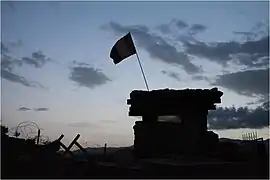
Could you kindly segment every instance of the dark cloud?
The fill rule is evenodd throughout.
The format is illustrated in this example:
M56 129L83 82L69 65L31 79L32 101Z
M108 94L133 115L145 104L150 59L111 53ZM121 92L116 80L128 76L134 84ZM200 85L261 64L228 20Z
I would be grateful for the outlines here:
M74 59L72 63L73 65L86 66L92 66L90 64L83 62L76 62Z
M20 66L23 64L25 64L33 66L36 68L40 68L44 66L47 62L53 62L53 60L45 55L43 52L39 51L33 52L31 55L31 57L23 57L18 60L14 58L11 56L12 54L10 49L16 47L22 46L22 41L18 40L18 41L8 43L7 45L1 43L1 59L4 60L4 63L0 62L3 64L7 64L8 63L9 65L16 66L16 65Z
M181 30L186 29L189 25L185 22L181 20L177 19L173 19L168 23L159 25L158 27L157 25L157 29L164 34L170 34L175 32L175 30Z
M189 25L185 22L181 20L177 19L174 19L173 22L175 23L176 27L180 29L184 29L188 27Z
M178 81L181 81L180 75L177 73L172 71L168 71L162 70L161 72L166 75Z
M183 45L184 49L183 54L187 55L196 56L200 58L205 58L207 59L225 66L230 62L234 62L239 65L244 65L249 68L268 67L269 65L269 22L262 22L255 24L253 28L249 31L234 31L233 34L243 36L244 41L240 42L236 41L220 42L210 42L208 43L198 40L195 35L202 32L206 31L207 27L201 24L196 24L188 25L185 21L174 19L166 24L162 24L157 28L164 34L170 34L174 36L174 41ZM181 32L177 31L177 30L181 29Z
M22 111L28 111L32 109L25 107L21 107L17 110Z
M268 69L252 70L242 71L234 73L225 74L218 77L214 83L211 85L217 86L221 86L232 90L240 94L242 94L250 96L257 95L268 96L269 92L269 67Z
M10 49L9 49L8 45L6 45L2 43L1 44L1 69L5 69L6 70L11 71L13 70L15 66L21 66L22 64L22 62L21 61L16 59L12 57L10 53L11 53Z
M4 53L9 53L10 52L9 49L5 44L1 43L1 54Z
M40 83L35 82L31 82L27 80L27 79L22 76L16 74L12 72L8 71L4 69L1 69L1 78L5 79L12 82L21 84L27 87L42 87L38 85Z
M1 44L1 78L5 79L12 82L21 84L27 87L32 87L41 88L45 89L45 87L39 83L34 81L30 81L28 80L24 77L15 73L14 70L15 67L21 67L24 63L28 64L33 65L36 67L40 67L44 65L46 61L50 61L50 59L46 57L43 53L39 51L37 52L33 52L31 58L23 58L19 60L15 58L12 57L12 54L10 50L7 46L2 43ZM8 46L15 47L21 46L23 42L19 41L16 41L18 42L9 43Z
M174 65L178 65L182 66L187 73L191 74L201 72L201 69L192 63L190 61L189 56L185 53L181 51L179 51L171 44L161 37L154 34L150 32L148 28L145 26L123 26L119 24L114 22L110 22L106 27L107 28L101 27L104 29L110 30L114 32L115 34L119 36L123 36L124 35L130 31L132 34L136 42L136 45L146 50L152 58L156 59L169 64Z
M212 111L210 111L208 116L209 128L212 129L217 129L219 130L224 129L228 129L249 128L261 128L268 127L269 125L269 101L262 106L257 107L255 110L248 109L247 107L242 107L237 109L232 107L233 108L223 108L221 107L216 110ZM267 105L268 103L268 107L267 109Z
M258 40L248 41L247 41L240 45L240 48L238 53L256 54L259 54L263 56L269 56L269 36L265 36Z
M242 36L243 39L247 41L249 41L257 38L258 34L257 36L257 33L251 32L243 32L245 31L241 32L236 31L232 32L236 35Z
M33 108L33 109L25 107L21 107L17 110L22 111L28 111L33 110L39 112L43 111L47 111L50 109L46 108Z
M94 87L102 85L108 82L109 81L111 81L101 70L97 69L94 68L89 65L82 64L80 63L75 63L71 69L71 73L69 79L75 82L80 86L83 86L89 88L94 88Z
M11 53L11 49L21 47L23 44L21 40L17 40L19 41L14 41L4 44L5 43L1 43L1 55L3 54L7 54Z
M199 42L193 34L185 34L183 35L177 35L179 36L175 39L178 41L185 43L199 43Z
M156 28L159 30L161 30L159 31L165 34L170 34L171 32L171 31L170 27L166 24L161 24L163 25L160 25Z
M13 70L15 66L20 66L22 65L22 61L15 59L12 57L6 54L1 54L1 69L8 70L6 71L11 71Z
M52 60L45 55L40 51L36 51L38 52L33 52L31 57L22 57L22 62L25 62L23 63L36 67L34 68L39 68L43 67L46 63L52 61Z
M23 65L22 64L22 61L18 60L15 59L10 56L5 54L1 54L1 78L2 78L15 83L18 83L27 87L31 87L44 88L40 83L34 81L30 81L28 80L24 77L17 74L13 72L14 67Z
M251 36L257 35L255 34L257 33L249 32L242 32L234 31L233 33L237 35Z
M263 103L263 105L266 105L264 103L268 101L269 100L269 96L265 96L265 97L257 99L254 101L248 102L247 105L258 105Z
M188 42L183 42L187 53L193 55L211 60L223 65L226 65L228 61L234 61L240 64L247 65L245 66L252 67L264 66L269 64L269 36L261 38L262 39L240 43L235 41L227 42L212 43L211 45L203 42L192 43Z
M237 64L244 65L251 68L254 67L265 67L269 65L269 33L268 29L269 25L268 23L257 23L252 30L248 31L238 32L233 32L234 34L243 36L244 40L243 42L234 41L224 42L216 42L208 43L197 41L190 42L182 38L177 39L182 41L187 53L199 57L205 58L218 63L225 66L230 61L236 62ZM198 29L205 30L204 28L197 26Z
M267 110L269 110L269 99L263 103L261 107Z
M237 42L227 42L221 43L223 42L217 43L213 43L212 45L201 42L190 43L190 42L185 41L183 42L187 53L193 55L204 58L214 61L223 65L226 65L229 60L231 59L230 55L238 53L240 48L240 44Z
M268 127L269 125L269 101L267 101L261 106L260 106L253 110L246 107L241 107L237 109L233 107L229 108L225 107L225 108L221 107L214 110L209 111L208 120L208 124L210 129L222 130L229 129L250 128L261 128ZM158 121L162 121L177 122L181 123L181 121L180 117L174 116L161 116Z
M195 24L191 25L191 27L189 29L189 34L193 34L193 35L203 32L207 29L207 27L201 24Z
M268 56L261 57L261 55L259 54L252 54L242 53L238 53L240 54L232 55L232 58L235 60L236 64L241 65L245 65L249 67L258 68L268 67L269 65L269 56L267 57Z
M209 82L210 81L208 77L201 75L197 75L192 77L193 80L202 81L208 81Z
M36 108L33 110L38 111L48 111L50 109L46 108Z

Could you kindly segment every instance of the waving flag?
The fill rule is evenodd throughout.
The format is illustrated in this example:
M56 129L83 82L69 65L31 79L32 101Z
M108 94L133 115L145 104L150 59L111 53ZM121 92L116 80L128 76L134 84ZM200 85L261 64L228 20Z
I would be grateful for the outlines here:
M126 58L135 54L136 54L136 49L131 36L130 32L124 36L116 42L114 46L112 48L110 54L110 58L114 59L113 60L114 64L118 64L119 63Z

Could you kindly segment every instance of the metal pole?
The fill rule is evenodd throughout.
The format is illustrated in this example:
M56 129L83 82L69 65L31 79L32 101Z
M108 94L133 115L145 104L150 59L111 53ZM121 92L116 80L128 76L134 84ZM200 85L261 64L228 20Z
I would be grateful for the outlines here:
M136 47L134 42L132 39L132 43L133 42L136 53L136 56L141 70L145 83L147 89L149 92L149 87L147 82L145 74L142 66L140 60ZM132 38L131 32L129 32L131 36L131 40Z
M136 50L136 54L139 65L144 79L147 90L149 91L149 87L145 76L140 60L137 52Z

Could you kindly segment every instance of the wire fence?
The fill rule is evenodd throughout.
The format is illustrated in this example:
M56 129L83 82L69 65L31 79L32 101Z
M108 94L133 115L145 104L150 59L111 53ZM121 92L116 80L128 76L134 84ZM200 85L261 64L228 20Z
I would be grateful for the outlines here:
M9 128L8 133L9 136L14 137L26 139L31 139L37 141L38 138L39 140L39 144L46 144L50 142L50 141L49 137L38 133L40 132L38 131L43 130L34 122L29 121L25 121L20 123L15 127Z

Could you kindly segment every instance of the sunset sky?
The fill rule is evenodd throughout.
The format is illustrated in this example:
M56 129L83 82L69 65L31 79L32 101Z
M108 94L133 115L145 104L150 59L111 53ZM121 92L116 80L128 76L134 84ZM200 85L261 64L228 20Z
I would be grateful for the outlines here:
M128 117L128 107L126 103L130 92L135 89L146 89L136 57L132 56L115 66L109 56L110 50L116 41L130 31L132 35L147 78L150 89L171 88L179 89L186 88L208 88L217 87L224 92L222 103L217 106L223 107L216 115L215 123L209 123L221 137L240 138L242 133L252 132L256 128L259 135L265 137L269 136L268 110L260 107L269 99L269 40L268 23L269 7L268 2L1 2L1 34L1 85L2 93L1 114L2 124L13 127L24 121L35 121L42 130L42 134L52 140L58 138L61 134L65 135L64 142L69 143L79 132L81 136L80 141L92 145L106 143L110 146L124 146L133 144L133 131L132 127L137 119L133 117ZM240 118L240 114L223 108L233 106L237 109L241 107L248 107L247 116L241 116L243 123L236 123L233 128L228 124L229 112Z

